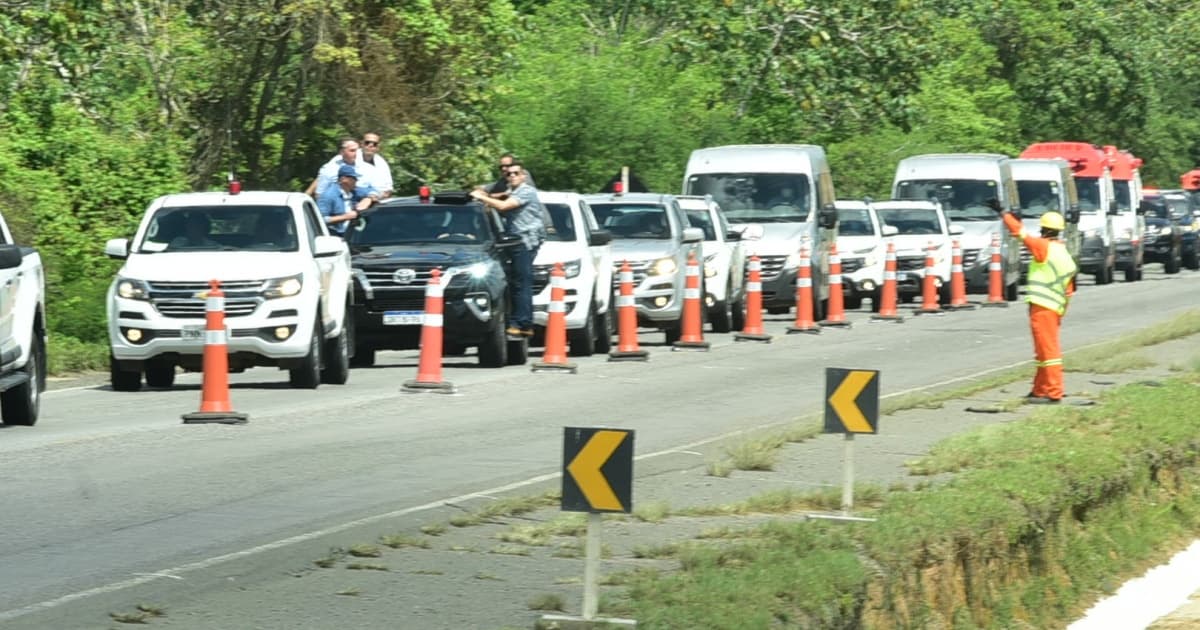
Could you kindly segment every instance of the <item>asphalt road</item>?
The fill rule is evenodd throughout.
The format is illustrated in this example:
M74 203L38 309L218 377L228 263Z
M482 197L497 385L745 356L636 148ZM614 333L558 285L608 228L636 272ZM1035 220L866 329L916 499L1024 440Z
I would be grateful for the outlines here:
M534 374L526 366L493 370L476 368L474 356L449 359L444 376L460 389L455 396L401 394L399 385L415 375L416 353L381 353L379 367L353 370L349 385L308 391L289 390L284 372L261 369L232 377L234 408L251 415L248 426L181 425L180 414L197 409L199 375L184 375L174 390L118 393L99 385L48 392L37 427L3 427L0 443L0 626L40 627L37 620L49 614L61 620L90 599L188 575L219 571L223 563L299 546L325 532L388 515L421 511L453 498L546 478L560 468L562 427L611 425L637 429L637 454L677 450L738 431L787 420L821 409L825 367L879 368L884 395L940 384L1032 358L1023 306L907 318L904 324L869 323L867 312L851 312L852 329L828 330L818 336L783 334L791 316L767 316L772 344L734 343L730 335L709 335L710 353L672 352L661 344L662 334L645 331L641 338L652 359L645 363L608 363L603 356L577 360L579 374ZM1144 282L1094 287L1085 281L1069 312L1063 339L1068 350L1168 319L1198 305L1200 274L1161 275L1153 264Z

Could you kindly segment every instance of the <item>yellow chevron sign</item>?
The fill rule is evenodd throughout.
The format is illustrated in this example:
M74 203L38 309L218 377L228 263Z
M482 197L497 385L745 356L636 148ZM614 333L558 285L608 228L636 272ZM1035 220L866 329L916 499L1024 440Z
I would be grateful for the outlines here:
M826 396L824 433L876 433L878 429L879 391L879 372L874 370L858 370L838 368L826 368Z
M564 469L562 479L562 511L603 512L632 512L632 463L634 432L629 430L566 427L564 437Z

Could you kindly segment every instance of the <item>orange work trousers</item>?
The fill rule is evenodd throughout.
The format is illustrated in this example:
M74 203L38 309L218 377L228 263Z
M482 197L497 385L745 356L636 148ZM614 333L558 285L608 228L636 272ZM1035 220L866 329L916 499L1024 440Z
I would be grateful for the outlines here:
M1056 400L1061 399L1064 395L1062 354L1059 339L1061 316L1053 310L1030 303L1029 316L1037 367L1032 390L1032 395Z

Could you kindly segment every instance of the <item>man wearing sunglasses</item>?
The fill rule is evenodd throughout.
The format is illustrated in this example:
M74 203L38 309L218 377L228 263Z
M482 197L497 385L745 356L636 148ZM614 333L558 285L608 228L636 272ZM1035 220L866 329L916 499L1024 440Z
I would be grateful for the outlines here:
M515 165L520 165L512 153L505 153L499 158L498 169L501 177L494 183L480 187L490 195L502 198L509 192L510 187L510 183L505 176L507 169ZM531 174L526 170L522 168L526 183L535 188L536 185Z
M390 167L386 161L379 153L381 142L379 134L371 132L363 135L360 151L356 157L355 165L360 175L360 185L369 187L375 191L381 199L391 196L394 190L394 183Z
M510 281L513 308L506 334L514 336L518 335L533 336L533 263L539 248L546 237L546 230L543 218L545 210L538 198L537 190L529 181L523 168L514 161L504 172L508 192L503 198L491 195L481 189L472 190L471 196L485 205L500 212L507 233L520 236L522 243L512 248L512 268L513 276Z

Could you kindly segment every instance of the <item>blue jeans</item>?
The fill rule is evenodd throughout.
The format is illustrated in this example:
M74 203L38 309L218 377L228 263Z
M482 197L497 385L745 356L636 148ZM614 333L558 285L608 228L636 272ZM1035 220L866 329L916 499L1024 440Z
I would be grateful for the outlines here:
M512 277L510 283L512 306L510 325L525 330L532 329L533 323L533 295L532 291L533 277L533 263L539 248L529 249L524 244L512 247Z

